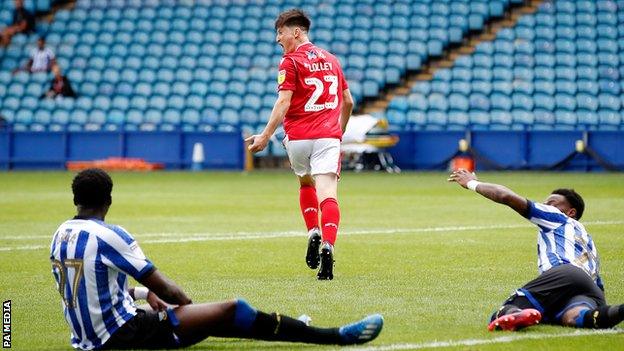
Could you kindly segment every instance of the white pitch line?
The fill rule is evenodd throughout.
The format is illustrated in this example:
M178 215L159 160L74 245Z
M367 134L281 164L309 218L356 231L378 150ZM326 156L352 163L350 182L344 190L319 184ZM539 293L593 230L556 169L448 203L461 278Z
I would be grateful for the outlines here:
M572 332L562 333L556 333L515 334L496 337L489 339L468 339L452 341L438 341L423 343L414 343L394 344L363 347L349 348L350 351L383 351L412 350L451 347L471 346L488 344L509 343L521 340L538 340L568 337L574 337L600 335L604 335L623 334L624 330L620 329L608 329L604 330L576 330Z
M211 241L246 240L278 238L303 236L305 233L298 231L266 232L242 232L202 233L149 233L134 235L139 239L142 244L147 243L177 243ZM422 233L441 232L450 232L480 230L525 228L529 228L532 226L527 224L520 225L498 225L476 226L459 226L437 227L409 228L359 230L341 231L341 235L359 235L382 234ZM0 247L0 252L31 250L36 250L45 248L49 248L49 245L23 245L25 246L5 247ZM611 225L624 224L624 221L596 221L592 222L585 222L586 225ZM30 236L30 238L37 239L50 239L52 236ZM163 238L142 240L147 237ZM0 239L8 239L8 237L1 237Z

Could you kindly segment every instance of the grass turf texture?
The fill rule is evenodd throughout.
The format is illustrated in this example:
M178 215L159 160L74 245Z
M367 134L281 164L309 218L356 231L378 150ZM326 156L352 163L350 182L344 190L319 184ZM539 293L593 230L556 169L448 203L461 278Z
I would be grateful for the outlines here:
M624 334L555 337L551 335L574 333L573 329L541 325L519 333L491 333L486 330L487 319L511 291L536 276L536 230L512 210L493 203L472 192L446 182L446 173L363 174L345 173L340 183L341 228L336 247L335 280L318 282L304 263L306 237L298 206L298 188L295 176L286 172L222 173L114 173L113 204L106 221L121 225L135 235L145 252L158 268L181 285L196 303L243 297L259 309L297 316L303 312L312 316L314 325L333 326L356 320L371 312L383 313L386 323L381 336L368 346L411 344L416 347L436 341L487 340L503 337L536 335L537 339L523 339L500 343L453 347L449 349L474 349L562 350L586 348L615 350L624 348ZM72 173L0 172L0 299L12 299L13 347L20 350L47 349L69 349L69 330L61 314L60 300L51 277L47 246L57 225L74 214L70 185ZM624 304L624 182L619 174L526 173L483 173L480 180L501 183L532 199L542 201L554 187L573 187L583 195L587 206L583 219L601 255L607 302ZM321 348L317 346L210 338L193 349L278 349ZM197 241L171 242L191 238Z

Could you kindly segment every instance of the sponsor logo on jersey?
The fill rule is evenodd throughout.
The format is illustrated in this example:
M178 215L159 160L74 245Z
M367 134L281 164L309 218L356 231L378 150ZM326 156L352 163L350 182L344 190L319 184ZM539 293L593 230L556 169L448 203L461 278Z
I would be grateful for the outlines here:
M278 73L277 80L278 84L281 84L285 82L286 76L286 71L284 70L280 70Z
M310 50L308 51L307 52L307 56L308 60L316 59L317 58L317 54L314 51Z

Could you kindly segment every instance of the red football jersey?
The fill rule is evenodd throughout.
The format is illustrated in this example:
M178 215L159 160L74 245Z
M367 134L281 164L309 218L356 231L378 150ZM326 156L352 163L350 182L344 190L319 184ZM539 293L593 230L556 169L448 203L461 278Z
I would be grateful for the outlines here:
M340 117L343 100L342 93L348 86L338 59L330 53L308 42L301 45L292 53L285 54L280 62L278 74L278 91L285 90L293 91L290 107L285 116L284 123L284 129L289 140L329 138L342 138L342 131L340 125Z

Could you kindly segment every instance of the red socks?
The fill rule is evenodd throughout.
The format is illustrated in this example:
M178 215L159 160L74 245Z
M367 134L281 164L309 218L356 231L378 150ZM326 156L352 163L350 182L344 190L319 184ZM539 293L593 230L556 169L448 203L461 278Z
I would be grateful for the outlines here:
M312 186L306 186L300 186L300 205L302 214L308 231L316 227L319 227L318 220L318 209L319 205L316 193L316 189Z
M335 242L337 234L340 217L340 213L337 201L333 198L326 198L320 205L321 212L322 232L322 240L329 242L333 246Z
M327 198L320 204L322 228L322 240L327 241L332 245L334 245L336 239L340 218L340 214L338 204L335 198ZM312 186L300 186L300 208L308 231L319 226L318 212L319 206L315 188Z

